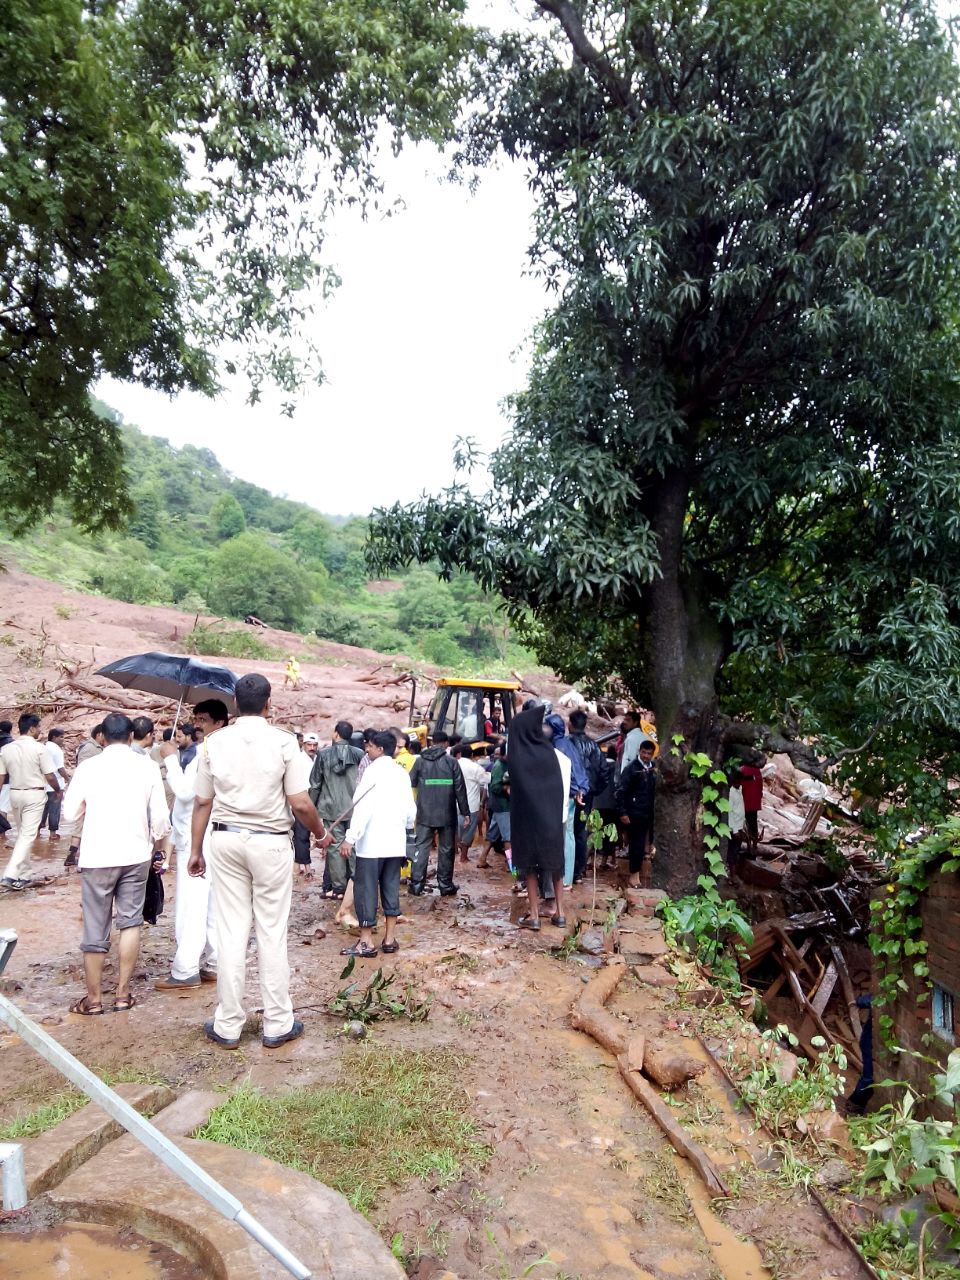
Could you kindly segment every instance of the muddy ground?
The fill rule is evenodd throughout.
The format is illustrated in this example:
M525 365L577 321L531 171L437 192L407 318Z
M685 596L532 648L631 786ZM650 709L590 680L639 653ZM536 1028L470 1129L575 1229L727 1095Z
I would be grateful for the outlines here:
M564 936L549 926L534 936L509 925L511 879L504 869L486 870L458 867L459 897L418 899L399 928L400 955L359 963L371 973L379 963L435 999L425 1023L393 1019L372 1031L376 1044L452 1048L462 1055L462 1107L477 1120L493 1153L488 1165L451 1186L417 1182L384 1192L372 1215L388 1241L401 1232L411 1275L426 1280L448 1270L463 1280L511 1280L521 1276L615 1280L758 1280L765 1275L817 1280L830 1276L852 1280L858 1270L807 1197L768 1178L760 1191L749 1180L753 1161L765 1162L768 1142L733 1106L715 1072L679 1091L678 1113L743 1193L711 1210L695 1175L675 1157L659 1129L628 1093L610 1056L570 1024L570 1010L598 961L555 953ZM51 877L43 887L0 897L0 927L15 926L21 939L2 983L7 993L85 1063L101 1072L141 1071L181 1087L250 1083L270 1091L327 1080L345 1044L339 1019L324 1012L338 986L345 936L332 921L333 907L319 898L319 879L296 879L290 938L294 1003L308 1026L303 1039L272 1052L251 1038L235 1054L216 1049L202 1036L201 1021L213 1011L212 989L172 994L153 991L153 980L167 973L172 952L173 869L168 878L168 910L156 927L145 928L134 1011L86 1020L66 1011L81 991L79 880L60 869L64 845L39 840L34 872ZM9 1032L0 1032L0 1121L8 1120L59 1087L53 1073ZM650 1036L667 1022L691 1034L700 1015L683 995L642 985L631 977L624 982L609 1007ZM255 953L251 952L248 1001L258 1007ZM607 873L600 883L600 900L616 892ZM586 910L590 889L581 886L574 902ZM740 1245L738 1232L760 1245Z

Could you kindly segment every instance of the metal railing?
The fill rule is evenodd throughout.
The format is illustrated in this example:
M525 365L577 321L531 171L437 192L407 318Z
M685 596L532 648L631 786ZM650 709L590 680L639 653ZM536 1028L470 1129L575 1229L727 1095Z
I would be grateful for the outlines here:
M244 1209L241 1202L47 1033L19 1010L7 997L0 994L0 1020L132 1135L178 1177L193 1189L226 1218L240 1226L278 1261L298 1280L310 1280L311 1271L255 1218ZM0 975L17 943L16 930L0 928ZM4 1197L7 1184L7 1163L4 1159L3 1168ZM11 1178L15 1177L16 1156L11 1156ZM22 1172L22 1149L20 1149L20 1166Z

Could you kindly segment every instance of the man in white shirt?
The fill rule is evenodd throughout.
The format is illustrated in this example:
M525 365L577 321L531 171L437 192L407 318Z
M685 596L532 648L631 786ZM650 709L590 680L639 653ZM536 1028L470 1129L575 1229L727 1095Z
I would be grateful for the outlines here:
M61 789L56 792L50 782L45 785L45 806L40 825L41 830L48 828L50 841L56 841L60 839L59 831L63 791L66 785L65 776L65 759L62 747L65 731L59 727L49 730L46 746L47 752L53 764L56 778Z
M374 734L367 748L371 763L356 789L352 814L343 847L348 853L355 850L354 903L360 931L359 942L341 950L341 955L369 958L378 954L371 935L376 922L379 895L385 920L385 937L381 949L388 955L400 950L394 934L400 911L400 871L406 856L406 832L415 822L417 810L407 771L393 759L397 739L389 730Z
M133 724L127 716L112 713L103 720L104 751L78 765L64 800L64 816L67 821L85 820L79 858L83 931L81 944L87 993L71 1006L71 1012L87 1016L105 1013L102 998L102 973L110 943L111 921L115 908L119 942L119 977L113 1005L114 1012L132 1009L136 1002L128 987L138 958L146 883L154 846L170 829L160 771L156 763L132 750Z
M620 765L621 774L630 763L638 758L641 744L647 739L648 735L644 733L640 725L640 715L634 711L627 711L624 716L623 725L625 732L623 750Z
M468 852L474 841L477 831L483 798L489 783L489 775L475 759L472 746L467 742L460 745L459 765L466 785L469 810L469 818L467 823L457 834L460 862L465 863L469 861Z
M25 713L18 718L19 737L0 748L0 790L9 780L10 792L10 812L18 831L17 840L0 882L5 889L23 889L29 882L24 878L29 866L31 853L46 803L46 785L58 794L61 787L54 770L53 762L45 745L39 742L40 717L32 713Z
M172 816L173 841L176 852L175 909L175 933L177 948L169 976L156 982L154 987L159 991L199 989L203 982L217 982L216 922L210 877L191 877L187 870L191 849L191 826L195 795L195 783L200 760L212 735L228 724L227 706L217 698L198 703L194 711L194 726L205 734L196 756L183 768L180 763L176 742L166 741L160 748L167 784L174 796ZM208 839L204 850L210 851Z

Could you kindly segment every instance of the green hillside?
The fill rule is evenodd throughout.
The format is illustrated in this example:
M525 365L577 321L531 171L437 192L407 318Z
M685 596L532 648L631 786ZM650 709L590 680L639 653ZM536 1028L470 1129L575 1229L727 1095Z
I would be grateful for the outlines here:
M418 567L386 583L369 583L364 556L367 532L366 517L328 517L304 504L273 496L267 490L226 473L211 450L187 445L180 449L126 425L122 426L134 513L125 532L90 535L74 526L64 509L55 508L47 522L19 538L0 524L0 556L4 562L69 587L132 603L165 604L217 617L242 619L249 612L277 627L456 668L493 670L531 662L530 655L513 641L498 598L484 593L469 574L442 583L429 568ZM196 638L205 652L267 657L257 636L245 630L210 631L209 618ZM106 405L97 405L101 414L117 417Z

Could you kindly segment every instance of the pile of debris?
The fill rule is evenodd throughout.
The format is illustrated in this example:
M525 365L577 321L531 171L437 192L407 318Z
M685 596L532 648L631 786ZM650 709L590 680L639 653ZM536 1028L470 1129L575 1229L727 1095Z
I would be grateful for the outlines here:
M861 1024L855 989L840 942L836 939L837 920L828 912L812 912L791 917L767 920L755 927L753 946L740 957L741 978L758 989L771 1021L791 1025L806 1056L816 1060L819 1051L814 1039L820 1037L828 1043L841 1045L850 1063L860 1071L863 1065L860 1043Z
M754 945L741 957L741 977L758 991L772 1022L790 1025L807 1056L817 1057L816 1038L842 1046L853 1068L862 1067L860 1044L861 1021L856 994L870 991L870 960L867 942L870 903L879 871L853 818L830 787L797 771L787 756L772 756L764 770L764 804L759 817L761 838L754 857L739 861L735 896L754 921Z

